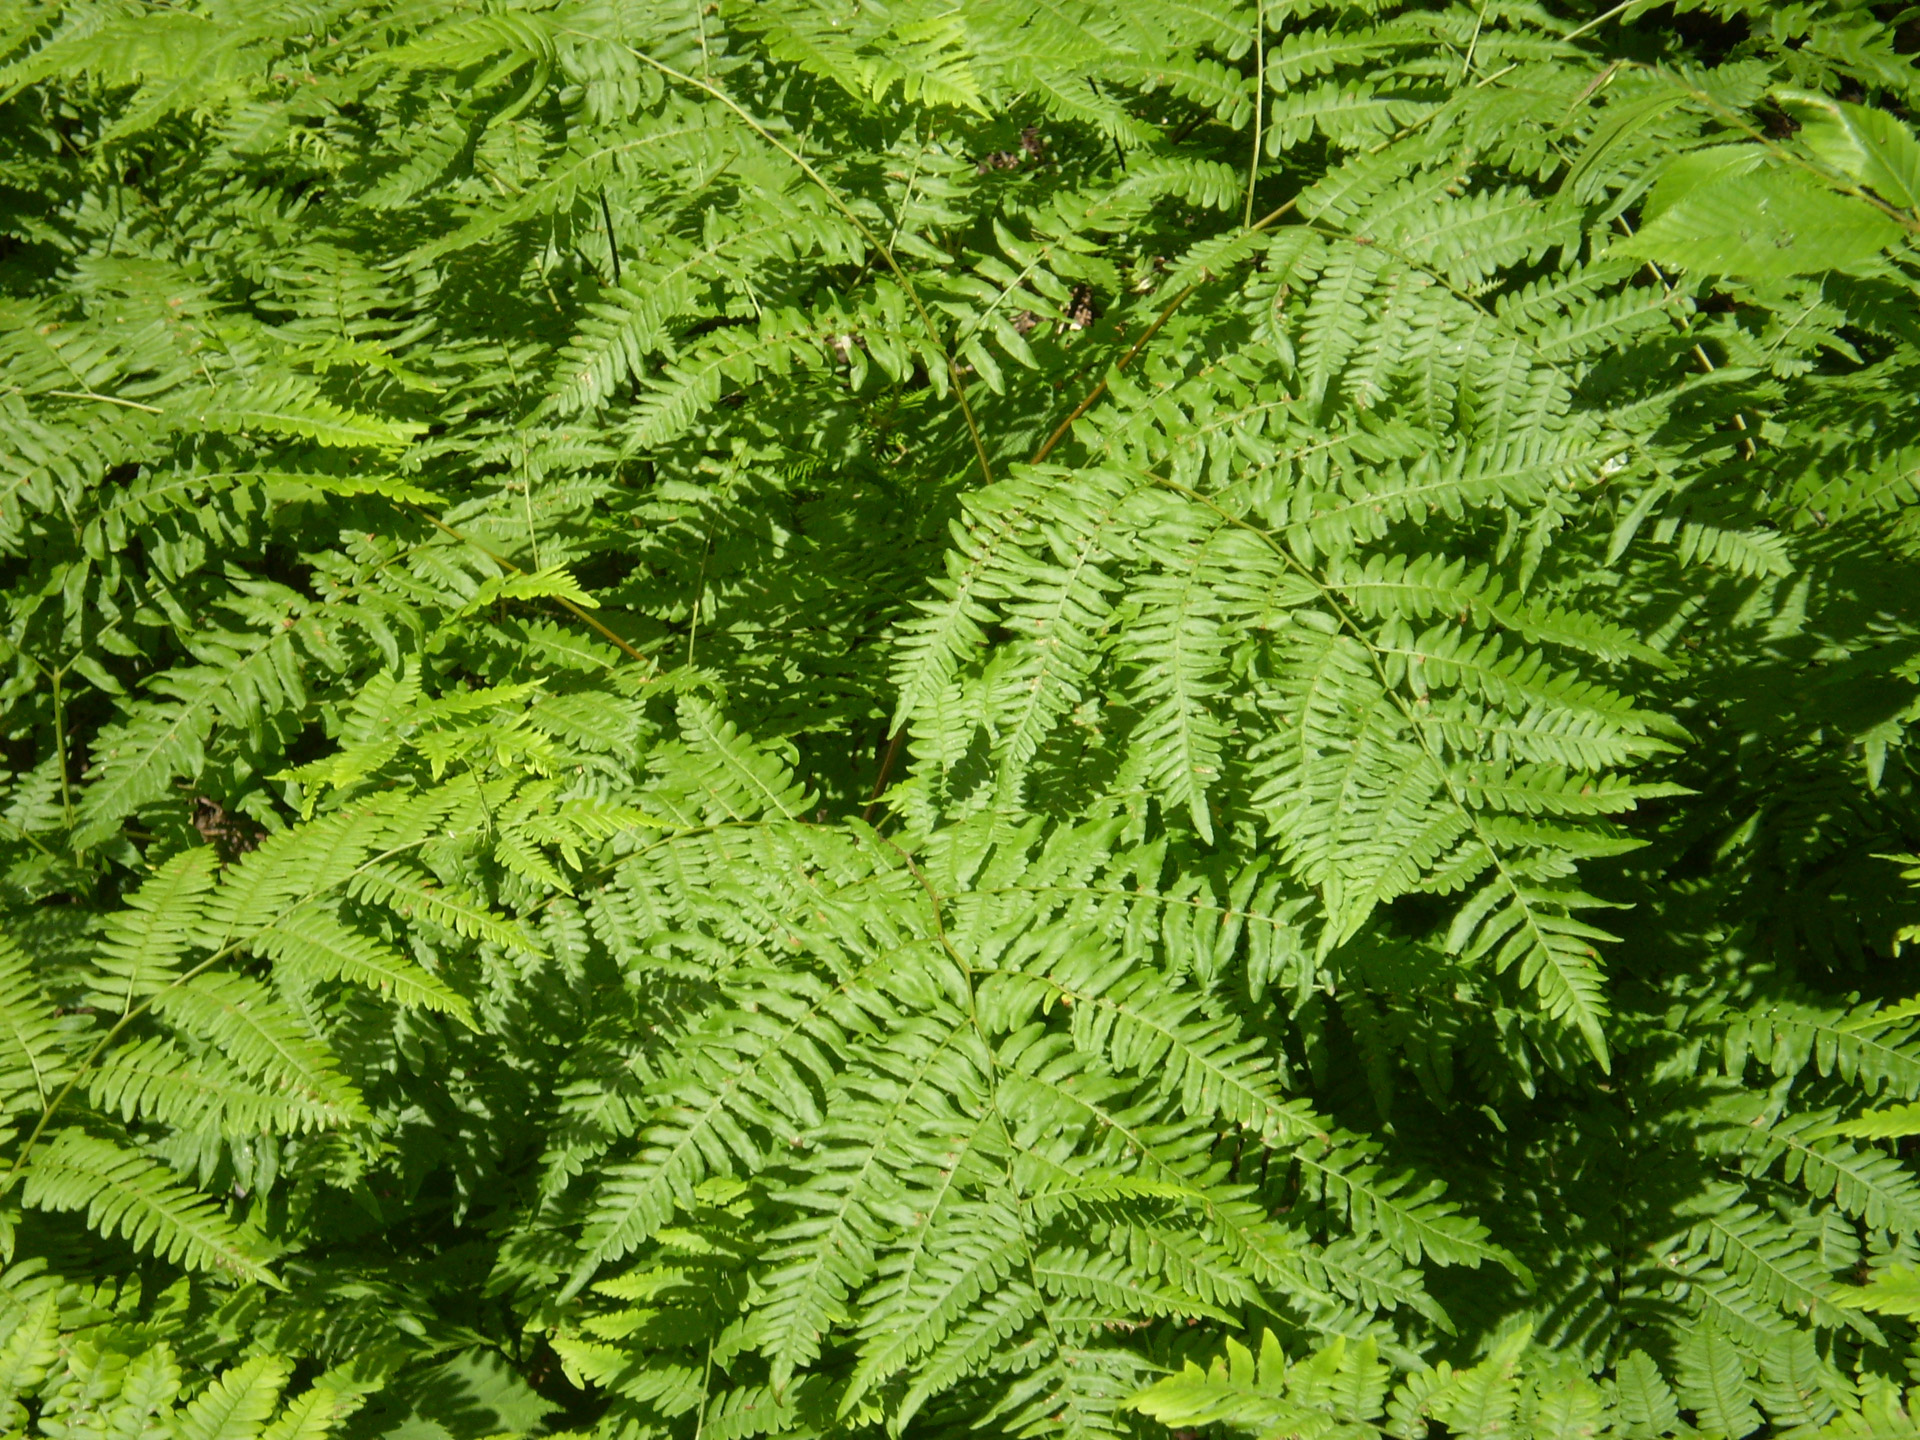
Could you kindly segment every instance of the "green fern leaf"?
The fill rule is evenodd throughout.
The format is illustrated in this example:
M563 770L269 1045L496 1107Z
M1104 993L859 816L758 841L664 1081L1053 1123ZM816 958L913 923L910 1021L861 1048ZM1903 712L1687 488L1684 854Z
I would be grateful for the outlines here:
M177 1182L169 1170L149 1158L108 1141L71 1128L55 1131L33 1155L21 1194L28 1206L55 1211L84 1211L88 1225L107 1236L122 1235L134 1246L193 1269L222 1270L245 1279L273 1285L274 1277L214 1202Z

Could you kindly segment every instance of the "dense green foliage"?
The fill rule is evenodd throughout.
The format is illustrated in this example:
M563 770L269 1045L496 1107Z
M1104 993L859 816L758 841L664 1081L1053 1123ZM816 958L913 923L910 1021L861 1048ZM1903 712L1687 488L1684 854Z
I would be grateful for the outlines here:
M1167 1436L1167 1426L1280 1436L1912 1436L1920 1422L1920 978L1916 976L1920 686L1920 13L1841 2L1321 4L1316 0L8 0L0 38L0 1430L52 1437L441 1440L558 1429L622 1440L848 1435Z

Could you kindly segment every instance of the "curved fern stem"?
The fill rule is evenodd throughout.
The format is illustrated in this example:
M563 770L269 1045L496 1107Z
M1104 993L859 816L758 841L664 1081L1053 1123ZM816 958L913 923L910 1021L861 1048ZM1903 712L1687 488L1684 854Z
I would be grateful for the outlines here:
M678 70L634 47L623 46L632 56L667 77L698 90L716 100L802 171L862 235L901 285L929 337L943 359L985 483L993 483L993 474L982 436L966 396L964 378L912 282L891 251L818 170L716 85Z
M1242 221L1243 227L1252 228L1253 208L1263 138L1262 123L1266 87L1265 62L1265 0L1256 0L1255 17L1255 31L1254 104L1252 122L1252 135Z
M651 665L655 663L652 658L636 648L602 622L565 596L553 595L547 597L608 640L630 658ZM527 574L524 569L485 545L410 502L401 501L402 505L450 537L470 546L514 574Z

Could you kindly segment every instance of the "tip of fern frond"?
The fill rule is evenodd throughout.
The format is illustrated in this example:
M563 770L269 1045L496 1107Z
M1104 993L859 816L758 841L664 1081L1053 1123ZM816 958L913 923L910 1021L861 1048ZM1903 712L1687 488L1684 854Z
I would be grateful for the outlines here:
M564 1305L575 1299L591 1282L598 1269L598 1264L590 1257L575 1268L555 1297L555 1304Z
M1611 1075L1611 1061L1605 1038L1596 1025L1590 1026L1582 1023L1581 1032L1588 1044L1589 1049L1599 1066L1603 1074Z

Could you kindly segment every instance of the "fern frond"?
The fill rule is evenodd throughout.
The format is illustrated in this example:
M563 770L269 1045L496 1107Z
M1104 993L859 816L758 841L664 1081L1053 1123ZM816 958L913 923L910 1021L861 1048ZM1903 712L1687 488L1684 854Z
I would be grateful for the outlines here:
M289 1367L275 1356L261 1355L229 1369L202 1394L182 1410L175 1424L183 1440L258 1440L289 1377Z
M241 1278L271 1284L272 1274L213 1201L177 1182L168 1169L143 1155L77 1129L57 1129L33 1155L21 1194L28 1206L55 1211L84 1211L89 1226L108 1236L120 1235L136 1247L195 1270L221 1269Z
M403 1005L415 1005L456 1015L472 1025L471 1009L467 1001L422 967L401 957L397 952L320 911L307 910L292 920L282 920L255 935L250 944L255 952L284 965L297 974L317 980L342 979L372 987Z
M44 1108L52 1095L68 1076L67 1034L36 982L30 957L8 938L0 934L0 1113L33 1107Z
M289 1006L262 984L242 975L215 972L180 981L153 996L154 1011L212 1045L244 1074L283 1090L298 1104L312 1108L336 1124L362 1122L368 1117L359 1093L339 1072L331 1054Z
M226 1135L245 1136L261 1132L292 1133L336 1125L347 1117L338 1107L320 1103L297 1090L254 1079L212 1054L184 1052L170 1040L155 1038L117 1049L86 1078L87 1096L102 1112L117 1113L129 1123L141 1118L189 1130L213 1130Z

